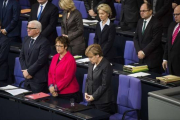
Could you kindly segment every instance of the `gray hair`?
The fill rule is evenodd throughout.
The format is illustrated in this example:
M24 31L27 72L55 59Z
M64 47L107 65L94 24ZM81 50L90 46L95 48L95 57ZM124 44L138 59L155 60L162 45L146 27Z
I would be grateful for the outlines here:
M29 23L34 25L38 30L39 28L40 33L42 30L42 26L40 22L36 20L33 20L29 22Z

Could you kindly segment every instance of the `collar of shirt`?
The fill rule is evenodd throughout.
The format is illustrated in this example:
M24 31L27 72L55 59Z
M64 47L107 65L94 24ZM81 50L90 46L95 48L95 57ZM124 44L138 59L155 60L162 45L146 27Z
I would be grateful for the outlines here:
M39 35L37 35L37 36L33 38L32 36L31 39L34 39L35 42L36 40L37 39Z
M6 7L7 5L9 0L6 1ZM4 1L3 4L4 6Z
M144 18L143 22L143 24L145 20L146 21L146 23L145 30L147 26L152 17L152 15L147 19L146 20ZM142 28L143 30L143 26L142 24Z
M106 24L107 25L109 26L110 24L110 19L108 17L108 19L104 25L103 27L102 22L102 21L100 22L101 32Z
M173 35L176 29L179 25L179 24L178 22L174 29L172 35ZM180 32L180 29L179 30Z
M40 3L39 6L37 13L37 17L38 16L41 9L41 6L43 6L42 11L42 13L45 7L48 2L47 0L47 2L42 5Z

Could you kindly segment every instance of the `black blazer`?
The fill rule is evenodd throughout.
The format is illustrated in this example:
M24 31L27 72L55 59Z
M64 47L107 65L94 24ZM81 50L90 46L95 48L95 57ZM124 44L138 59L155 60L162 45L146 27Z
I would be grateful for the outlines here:
M45 37L50 41L51 45L54 45L55 43L55 39L57 38L56 25L57 27L58 18L59 14L58 9L56 6L49 2L48 2L45 7L41 15L40 20L40 21L42 25L42 30L41 34ZM33 5L31 9L32 10L30 14L29 21L33 20L37 20L37 14L38 14L37 12L39 7L39 3L37 3Z
M140 18L140 14L139 12L141 4L142 6L143 0L121 0L122 6L120 18L120 22L121 21L128 23L134 22L138 22L138 21Z
M1 33L0 34L0 71L1 75L0 80L7 80L8 78L9 69L8 68L8 57L10 45L10 40L6 37L8 36L6 36Z
M140 19L138 22L137 28L135 33L134 40L133 38L135 47L137 54L141 49L145 54L145 58L143 59L144 63L146 63L147 64L149 68L154 68L160 66L161 66L162 62L162 57L163 51L161 43L162 35L162 26L158 19L152 16L152 17L147 26L145 30L143 36L142 33L143 19Z
M94 39L94 43L96 43L100 45L102 49L103 53L103 56L108 59L112 59L114 57L115 53L115 51L113 47L115 37L116 33L115 25L112 23L111 22L109 26L107 25L106 24L101 32L100 23L99 21L96 26L95 36Z
M162 22L163 26L164 27L168 27L173 20L173 13L172 4L172 0L157 0L155 10L156 10L156 14L154 16L160 20ZM148 0L150 4L152 4L153 7L153 3L152 0Z
M38 36L38 37L31 48L29 48L30 41L30 37L25 37L22 47L22 49L20 55L20 62L22 70L23 70L27 69L29 74L33 77L31 80L32 81L38 83L47 82L48 78L47 76L48 74L48 67L49 67L48 63L48 59L51 50L49 41L44 37L41 35Z
M2 26L1 26L3 30L5 28L7 32L7 36L10 37L19 36L20 34L20 26L22 25L18 24L21 22L19 22L20 12L20 7L19 3L15 0L9 0L4 12L2 11L3 1L5 0L0 0L0 19L2 23Z
M108 61L104 58L103 58L99 64L98 64L94 70L93 69L94 65L90 63L89 64L88 73L87 77L86 82L85 92L89 94L89 95L93 95L94 101L92 101L92 103L97 104L108 103L112 101L112 92L111 83L112 71L112 67Z
M167 40L168 40L166 44L164 55L163 59L168 60L168 67L170 74L176 75L180 76L180 31L176 37L175 41L174 41L173 46L171 42L172 42L172 37L174 29L177 24L176 22L172 22L169 27L168 31L168 35Z
M63 16L61 26L62 30L62 34L64 34L68 35L68 39L70 40L70 46L68 50L70 51L72 55L83 55L85 50L85 43L83 35L84 29L82 20L82 16L80 12L76 9L75 10L71 12L69 17L67 21L66 17L67 19L67 13L68 15L67 11L65 11L63 12Z

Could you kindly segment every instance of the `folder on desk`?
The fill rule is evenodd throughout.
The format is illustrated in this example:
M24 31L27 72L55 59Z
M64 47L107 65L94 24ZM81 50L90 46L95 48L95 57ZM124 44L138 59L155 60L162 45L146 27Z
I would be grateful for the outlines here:
M148 71L148 66L146 65L135 63L131 65L124 65L123 67L123 71L132 73L141 72Z
M157 77L155 78L159 80L161 80L159 81L163 84L165 84L173 82L180 81L180 76L170 75L165 75L167 76Z
M23 14L32 12L31 11L31 9L22 9L21 12Z
M41 92L39 93L27 95L24 97L35 100L38 99L50 96L51 95Z

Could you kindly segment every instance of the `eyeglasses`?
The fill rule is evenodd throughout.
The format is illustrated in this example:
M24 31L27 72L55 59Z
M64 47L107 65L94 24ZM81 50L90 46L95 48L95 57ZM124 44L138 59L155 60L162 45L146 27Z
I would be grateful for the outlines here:
M141 10L139 11L140 13L143 12L143 13L146 12L150 10Z
M27 31L29 28L29 30L36 29L38 28L35 28L27 27Z
M61 46L61 48L65 46L58 45L56 45L54 46L60 48Z
M180 13L177 13L173 14L173 16L179 16L180 14Z

